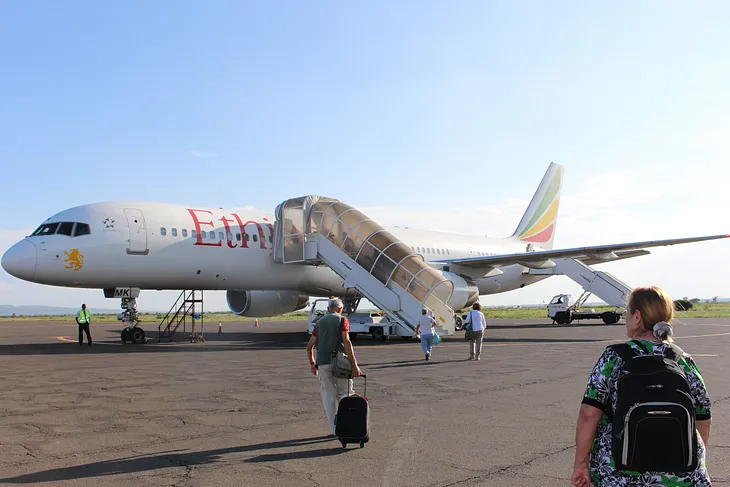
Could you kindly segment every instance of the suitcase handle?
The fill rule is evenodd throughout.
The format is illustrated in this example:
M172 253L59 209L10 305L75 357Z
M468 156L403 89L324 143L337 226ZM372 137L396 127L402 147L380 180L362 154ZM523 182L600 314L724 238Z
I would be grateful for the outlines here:
M364 374L359 375L364 379L364 386L363 399L364 397L367 401L367 376L368 375ZM350 380L347 381L348 385L348 396L349 396L351 391L350 388Z

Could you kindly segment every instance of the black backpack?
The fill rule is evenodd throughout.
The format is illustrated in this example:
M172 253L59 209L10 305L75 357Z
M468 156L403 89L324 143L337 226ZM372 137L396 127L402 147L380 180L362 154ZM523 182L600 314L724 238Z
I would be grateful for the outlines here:
M638 340L633 342L648 354L638 356L628 343L611 346L624 362L622 373L617 384L617 399L615 411L612 415L612 453L617 469L644 472L688 473L694 471L698 466L695 406L688 380L678 361L683 351L674 345L668 345L664 355L647 350Z

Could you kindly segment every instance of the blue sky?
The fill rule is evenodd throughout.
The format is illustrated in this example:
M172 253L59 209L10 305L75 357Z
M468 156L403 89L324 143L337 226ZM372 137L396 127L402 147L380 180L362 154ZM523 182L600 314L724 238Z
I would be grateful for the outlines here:
M288 197L314 193L335 197L378 215L383 222L497 236L511 233L550 160L565 164L567 170L556 245L566 246L729 232L727 193L730 119L730 32L727 28L730 6L727 2L613 2L603 5L580 2L371 2L355 6L334 2L66 2L35 1L4 4L0 18L0 156L4 178L0 240L3 250L53 213L75 205L104 200L136 199L221 207L250 205L270 209ZM605 268L630 283L656 282L679 294L730 295L726 244L711 243L653 251L654 255ZM86 293L21 283L4 273L0 276L1 302L62 304ZM485 300L490 303L540 302L573 285L562 277L528 290ZM680 258L692 259L696 277L685 277L675 263ZM167 297L149 295L156 309L166 308ZM112 304L91 291L99 306Z

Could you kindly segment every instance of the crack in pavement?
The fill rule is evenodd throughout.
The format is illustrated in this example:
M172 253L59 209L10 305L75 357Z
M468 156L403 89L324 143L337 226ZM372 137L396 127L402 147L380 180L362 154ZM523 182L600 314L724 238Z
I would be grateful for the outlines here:
M22 444L19 444L22 448L26 450L26 455L28 455L35 459L37 459L36 455L33 453L31 449L26 446Z
M186 483L191 480L193 470L194 470L198 467L187 464L183 462L177 461L170 457L164 456L160 457L167 461L172 465L170 466L179 467L183 467L186 469L183 473L182 478L179 482ZM172 485L177 486L177 483Z
M309 481L313 483L316 487L321 487L319 483L313 479L314 474L304 472L288 471L280 469L270 465L264 465L264 467L274 470L277 474L298 475L303 475L307 477Z
M481 475L473 476L453 482L445 484L440 484L440 487L452 487L463 484L472 480L485 480L493 476L508 473L515 469L527 466L535 461L559 454L575 447L574 443L557 450L536 455L524 462L503 467L481 470L487 473ZM465 467L457 467L467 470L472 470ZM478 472L480 470L473 470Z

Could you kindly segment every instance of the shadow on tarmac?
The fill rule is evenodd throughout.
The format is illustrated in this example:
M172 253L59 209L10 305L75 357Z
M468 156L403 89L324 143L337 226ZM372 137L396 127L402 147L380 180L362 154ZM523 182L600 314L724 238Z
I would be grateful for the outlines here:
M220 352L244 350L256 351L277 350L293 350L305 347L310 335L305 332L281 332L277 333L261 332L210 332L204 336L205 342L190 344L189 335L177 334L171 342L164 338L161 343L157 341L158 331L146 331L148 344L123 344L119 341L94 341L92 347L88 347L84 339L83 347L78 345L76 335L67 335L66 339L75 341L28 344L8 344L0 345L0 356L23 355L111 354L126 353L197 352ZM541 338L493 338L486 336L483 344L517 343L589 343L599 341L601 339ZM623 324L611 325L587 323L567 325L536 324L504 325L488 325L487 332L491 329L539 329L581 327L623 326ZM352 341L355 346L385 346L403 344L411 344L415 347L420 347L420 340L405 340L394 337L390 340L384 342L363 337ZM453 336L443 337L443 343L468 343L463 337L463 331ZM119 332L119 328L107 328L103 330L105 336ZM95 334L92 329L92 341Z
M297 448L337 441L328 435L320 437L296 439L195 452L185 452L178 450L166 451L148 455L141 455L48 470L1 479L0 483L23 484L61 481L121 474L146 472L173 467L191 467L213 463L221 459L224 455L282 448ZM281 453L259 455L244 461L256 463L272 462L295 459L323 457L331 456L348 451L340 447L338 442L337 447Z
M599 320L595 320L582 323L561 324L553 323L528 324L494 325L487 324L487 330L492 329L506 330L527 329L548 329L571 328L583 328L602 327L625 326L623 322L615 323L617 324L608 325Z

